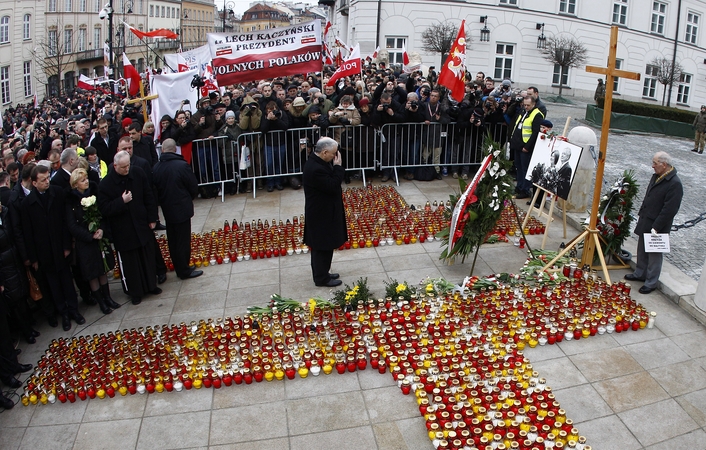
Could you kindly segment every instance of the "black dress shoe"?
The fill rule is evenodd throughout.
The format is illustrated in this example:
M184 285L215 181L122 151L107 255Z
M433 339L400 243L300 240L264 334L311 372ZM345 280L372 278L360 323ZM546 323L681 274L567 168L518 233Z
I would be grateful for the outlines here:
M35 344L36 342L36 338L34 336L30 335L26 337L25 336L25 341L29 344Z
M10 399L1 394L0 395L0 407L1 407L6 410L12 409L14 406L14 402Z
M267 185L267 189L266 187L267 192L273 192L274 190L274 186L272 185Z
M56 317L52 314L52 315L47 317L47 322L50 327L54 328L58 326L58 322Z
M18 374L19 373L24 373L29 371L32 370L33 366L32 364L18 364L16 368Z
M41 335L39 331L32 329L30 333L31 336L37 338L35 337L39 337Z
M131 303L134 305L138 305L141 303L142 299L141 297L137 296L132 296L131 299Z
M334 287L338 286L342 284L342 281L338 279L331 279L327 282L322 284L316 284L316 286L323 287Z
M185 280L187 279L194 278L201 276L203 273L203 271L202 270L193 270L188 276L181 278Z
M9 378L4 378L0 379L0 381L8 387L16 389L22 386L22 384L19 380L14 377L7 377Z
M64 331L69 331L71 328L71 321L69 316L67 315L63 315L62 318L62 327Z
M20 355L22 353L22 349L17 348L16 350L15 348L15 355Z
M629 274L624 275L624 279L631 281L645 281L645 279L644 278L640 278L636 276L633 274L627 273Z
M646 286L643 286L639 288L639 293L644 294L648 294L657 289L655 288L650 288Z
M275 187L278 191L282 191L284 188L282 184L276 184Z
M81 325L85 324L86 320L85 319L80 313L76 312L71 312L73 313L69 313L71 318L79 325Z
M330 279L334 279L334 280L339 278L340 277L339 273L329 273L329 275Z
M530 195L527 193L522 192L522 193L517 194L515 198L518 199L525 199L530 198Z
M153 295L158 295L162 293L162 289L157 287L149 292Z
M162 231L167 229L165 225L158 221L155 226L154 230Z
M167 279L167 275L165 274L160 274L162 275L158 275L157 279L157 283L159 284L163 284Z

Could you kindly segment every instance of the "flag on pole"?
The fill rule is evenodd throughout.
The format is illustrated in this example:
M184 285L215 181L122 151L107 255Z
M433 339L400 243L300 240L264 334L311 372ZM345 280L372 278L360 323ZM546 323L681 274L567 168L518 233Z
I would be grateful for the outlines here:
M147 37L154 38L179 39L179 35L167 29L163 28L158 29L147 32L142 31L137 29L121 20L122 24L130 29L130 31L140 39L143 39Z
M409 58L408 54L406 50L406 46L404 44L403 47L403 65L405 66L409 65Z
M377 48L375 50L372 55L372 59L376 59L378 56L378 55L380 48L378 45Z
M123 75L127 82L129 96L135 96L139 92L139 88L141 79L139 74L128 58L124 52L123 55Z
M334 85L335 81L341 78L352 75L360 74L362 69L359 46L358 43L347 59L339 65L335 73L332 75L327 84L329 86Z
M325 40L328 33L332 25L330 21L328 21L325 26L323 35Z
M445 86L449 89L452 97L459 102L462 101L465 94L465 85L464 81L466 69L465 64L466 51L465 32L465 19L459 29L457 37L439 75L438 84Z

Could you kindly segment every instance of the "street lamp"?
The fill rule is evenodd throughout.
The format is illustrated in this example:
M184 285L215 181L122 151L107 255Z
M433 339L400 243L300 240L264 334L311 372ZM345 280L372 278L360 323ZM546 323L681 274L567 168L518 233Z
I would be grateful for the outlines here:
M108 54L109 62L109 79L114 79L114 69L113 46L113 13L112 0L110 0L99 13L99 19L104 20L107 16L108 20L108 36L109 56Z
M481 28L480 35L480 41L483 42L489 42L490 40L490 31L488 27L487 26L488 16L481 16L480 18L480 22L484 24L484 26L482 30Z
M235 14L234 13L233 9L235 6L234 2L227 2L224 0L224 7L222 15L222 22L223 32L225 32L226 15L226 11L228 11L227 15L228 13L229 20L232 20Z
M540 49L545 49L546 47L546 38L544 34L544 30L545 24L543 23L537 23L536 26L536 30L541 30L541 34L538 37L537 44L537 48Z

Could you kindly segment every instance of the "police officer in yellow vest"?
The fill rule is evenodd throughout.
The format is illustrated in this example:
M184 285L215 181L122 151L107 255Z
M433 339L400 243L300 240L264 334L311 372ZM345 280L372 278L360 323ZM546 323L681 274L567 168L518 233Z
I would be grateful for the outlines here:
M523 101L524 111L520 111L514 123L514 127L510 142L510 148L515 157L515 164L517 171L516 198L522 199L531 197L531 190L532 186L531 182L525 179L536 140L538 136L540 128L540 123L544 117L540 110L536 106L536 100L531 96L526 96Z

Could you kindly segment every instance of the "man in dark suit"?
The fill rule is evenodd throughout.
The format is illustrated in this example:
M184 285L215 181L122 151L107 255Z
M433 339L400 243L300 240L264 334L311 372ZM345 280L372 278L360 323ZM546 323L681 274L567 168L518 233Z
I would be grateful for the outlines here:
M569 163L571 156L571 149L567 147L561 153L560 166L557 171L557 179L558 181L556 193L558 197L566 200L568 196L571 184L572 169Z
M303 183L305 195L305 218L304 241L311 249L311 263L314 282L318 286L334 287L342 284L338 273L329 273L334 250L344 244L347 239L347 229L344 210L341 185L345 176L345 172L341 165L341 158L336 141L328 137L324 137L319 140L304 167L303 176Z
M189 262L191 247L191 218L194 214L193 199L198 196L198 186L196 178L190 167L184 160L182 156L176 153L176 142L170 138L163 141L161 159L154 168L153 178L158 194L158 202L161 207L165 217L168 242L170 253L177 276L182 279L194 278L203 274L202 270L195 270L189 267Z
M110 162L112 161L117 149L117 137L109 132L109 124L105 117L103 117L97 121L97 125L98 129L91 139L89 145L96 148L98 157L103 161Z
M151 166L154 166L159 160L153 140L142 134L142 125L138 122L134 122L128 126L128 132L133 142L133 154L141 157L149 162Z
M97 198L99 209L109 225L112 232L112 240L116 249L121 273L123 290L130 296L133 304L140 304L143 296L149 293L157 295L163 292L156 286L155 253L155 239L153 231L157 217L157 205L147 175L138 167L131 167L130 156L127 151L119 151L113 159L113 169L101 180Z
M11 195L10 180L10 174L4 171L0 173L0 204L6 206L9 204L9 200Z
M647 253L645 249L644 234L648 233L657 234L670 233L674 217L679 210L683 195L683 187L676 170L672 165L671 156L665 152L658 152L653 156L652 163L654 173L647 187L643 202L638 213L639 218L634 232L639 236L638 244L636 270L631 274L626 274L624 278L633 281L644 281L644 285L638 291L643 294L649 294L657 288L663 260L663 253Z
M67 258L71 251L71 237L66 225L65 196L64 192L59 186L50 186L49 169L44 166L35 166L31 175L33 189L21 204L21 223L27 259L25 263L31 265L35 271L41 268L47 280L57 311L62 317L63 330L68 331L71 327L70 318L80 325L86 321L78 311L78 305Z

